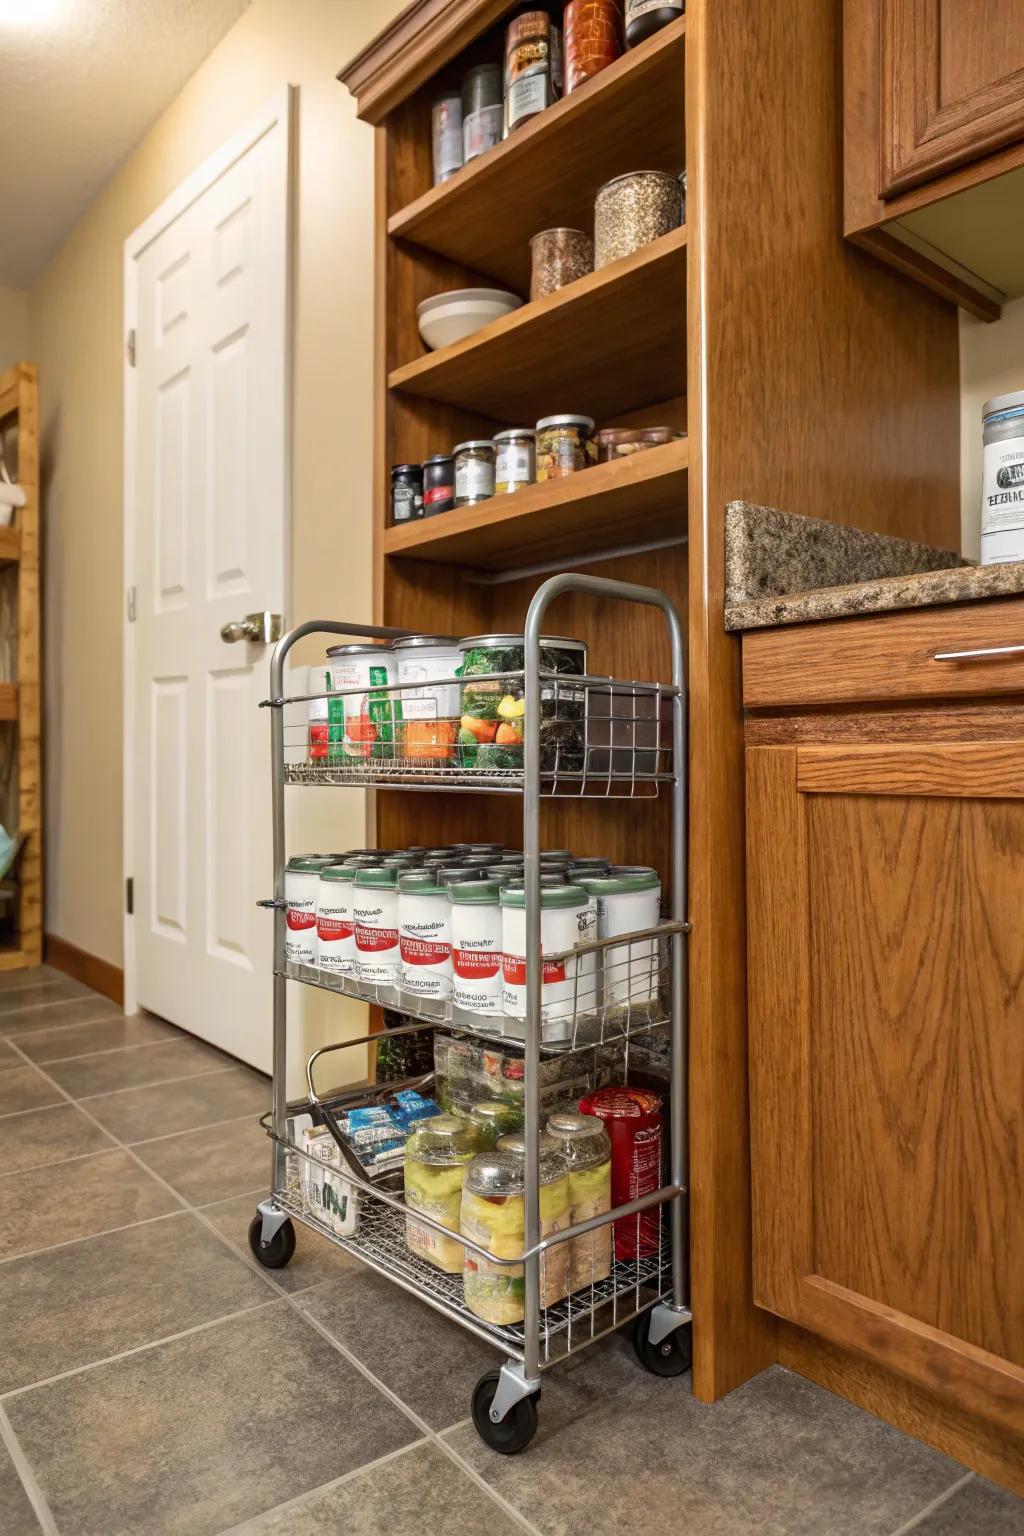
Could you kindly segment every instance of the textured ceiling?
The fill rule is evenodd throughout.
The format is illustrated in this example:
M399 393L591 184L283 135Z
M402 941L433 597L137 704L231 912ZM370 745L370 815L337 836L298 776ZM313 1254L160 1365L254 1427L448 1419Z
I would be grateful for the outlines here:
M90 202L251 0L0 0L0 253L0 284L28 287Z

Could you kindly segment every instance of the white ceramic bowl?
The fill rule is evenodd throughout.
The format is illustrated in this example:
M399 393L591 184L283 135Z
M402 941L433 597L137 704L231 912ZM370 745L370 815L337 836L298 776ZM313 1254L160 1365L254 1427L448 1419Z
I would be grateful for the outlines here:
M417 306L418 329L424 342L431 350L453 344L521 306L523 302L517 295L503 290L477 288L452 291L426 299Z

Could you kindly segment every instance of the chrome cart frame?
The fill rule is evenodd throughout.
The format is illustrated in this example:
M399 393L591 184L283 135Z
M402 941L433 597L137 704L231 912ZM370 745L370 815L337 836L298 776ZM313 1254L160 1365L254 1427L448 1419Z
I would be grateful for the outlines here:
M674 1366L659 1367L658 1355L670 1356L691 1316L688 1306L687 921L687 742L685 656L680 620L670 600L657 589L569 572L547 580L534 595L526 616L523 672L525 745L522 770L450 774L446 768L409 764L397 756L324 766L308 761L286 765L284 707L324 695L284 698L284 664L294 644L313 633L389 641L410 632L386 627L315 620L298 626L276 643L270 670L274 885L274 923L273 1108L263 1122L273 1142L272 1193L260 1206L249 1235L253 1253L267 1265L288 1261L269 1254L293 1216L508 1355L487 1399L486 1416L495 1427L536 1400L542 1369L632 1318L643 1324L642 1361L661 1374L679 1374ZM314 1068L328 1054L428 1030L473 1035L447 1008L430 1010L382 996L360 982L289 962L286 955L286 842L285 789L287 783L497 791L522 794L526 937L526 1012L524 1040L525 1238L523 1253L502 1261L460 1233L455 1241L494 1264L521 1266L525 1279L525 1317L513 1327L490 1324L473 1315L461 1300L461 1278L436 1271L404 1249L406 1207L399 1192L371 1182L345 1145L338 1117L356 1093L319 1094ZM653 1019L622 1007L609 1031L603 994L589 1004L589 1018L599 1020L598 1034L578 1042L575 1018L569 1049L581 1053L616 1040L628 1045L647 1030L667 1030L670 1041L670 1173L666 1186L544 1238L540 1208L541 1062L553 1050L543 1042L541 994L540 805L544 797L578 795L630 798L658 794L663 786L671 792L672 874L665 919L657 928L577 946L567 957L593 952L596 972L604 971L612 944L632 957L635 939L644 940L667 983L666 1014ZM625 772L615 766L616 753L608 746L600 770L589 770L594 750L588 740L581 762L568 768L542 761L542 690L557 697L557 681L540 667L544 614L555 599L569 592L655 607L665 617L671 648L672 686L572 677L557 680L587 690L588 719L591 692L642 695L656 746L644 754L645 772L635 749ZM288 980L298 981L396 1008L419 1022L322 1048L307 1063L308 1100L289 1106L286 1088ZM616 1261L614 1232L611 1276L552 1308L541 1306L541 1265L545 1252L560 1243L664 1204L670 1205L669 1269L659 1248L656 1262L625 1261ZM340 1237L305 1208L288 1176L308 1154L288 1136L289 1115L311 1110L328 1126L344 1157L344 1179L359 1191L361 1234ZM452 1238L450 1230L419 1210L415 1222ZM671 743L661 743L663 708L671 703Z

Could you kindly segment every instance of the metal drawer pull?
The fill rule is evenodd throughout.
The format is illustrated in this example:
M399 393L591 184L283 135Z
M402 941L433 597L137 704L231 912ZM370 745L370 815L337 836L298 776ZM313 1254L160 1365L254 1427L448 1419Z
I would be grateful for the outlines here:
M941 653L935 653L932 659L936 661L954 661L978 659L1024 653L1024 645L1014 645L1010 646L993 647Z

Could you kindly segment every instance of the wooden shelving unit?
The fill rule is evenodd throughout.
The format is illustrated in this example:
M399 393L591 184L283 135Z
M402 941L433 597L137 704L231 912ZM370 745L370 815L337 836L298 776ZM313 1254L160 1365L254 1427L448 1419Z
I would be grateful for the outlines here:
M9 786L3 815L9 831L17 831L25 840L18 866L18 886L13 935L0 942L0 971L41 964L42 956L42 848L40 712L39 519L38 398L37 370L33 364L20 363L0 376L0 432L16 428L18 482L26 492L26 502L11 527L0 529L0 568L16 568L5 579L12 581L17 593L9 609L16 617L16 681L0 682L0 721L16 729L16 783Z

